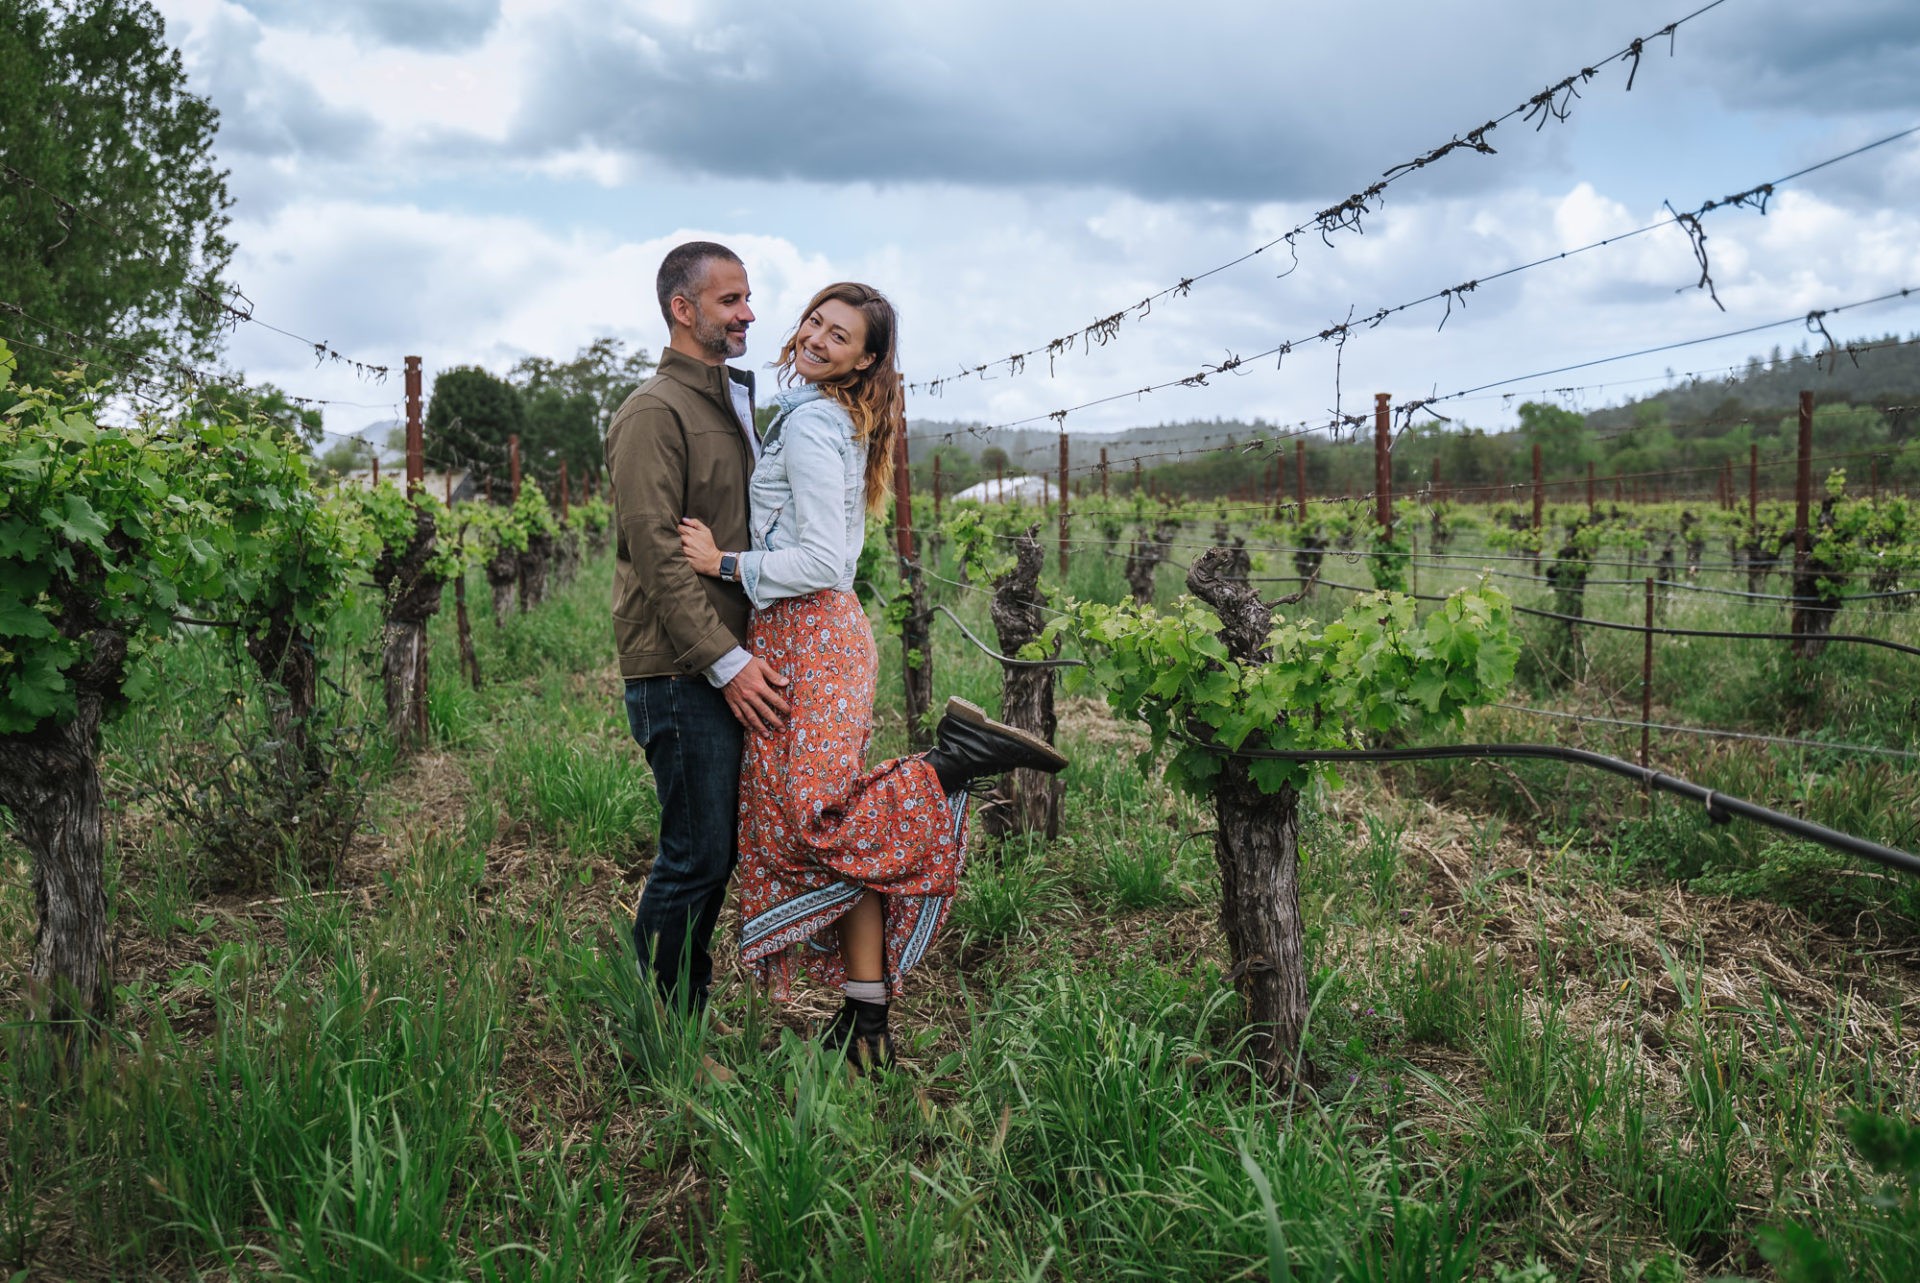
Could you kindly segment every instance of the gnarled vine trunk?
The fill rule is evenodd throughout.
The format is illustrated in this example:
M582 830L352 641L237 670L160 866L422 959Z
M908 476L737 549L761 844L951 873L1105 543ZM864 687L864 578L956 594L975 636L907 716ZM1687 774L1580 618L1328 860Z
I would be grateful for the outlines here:
M1836 616L1844 603L1841 597L1829 588L1823 589L1821 579L1837 582L1838 569L1810 551L1804 558L1797 557L1792 582L1793 604L1790 619L1790 630L1797 638L1789 647L1798 658L1814 658L1823 651ZM1822 529L1830 527L1833 520L1834 499L1823 500L1817 524Z
M0 802L12 813L16 835L31 857L36 924L28 1005L34 1018L47 1021L60 1037L67 1065L76 1066L89 1040L84 1034L110 1016L111 977L103 867L102 789L97 762L100 725L106 702L118 689L126 652L125 638L112 630L94 629L86 635L92 656L73 674L77 690L77 714L65 723L44 723L27 732L0 735Z
M1300 1042L1307 1021L1309 1000L1298 884L1298 793L1291 785L1266 794L1253 779L1248 760L1227 756L1214 783L1215 851L1222 882L1221 920L1232 962L1230 974L1247 1008L1253 1054L1269 1082L1310 1081L1313 1074L1301 1055ZM1246 583L1245 550L1213 548L1200 555L1187 576L1187 587L1222 619L1221 637L1236 663L1261 665L1271 658L1266 645L1272 622L1271 611Z
M1179 528L1176 523L1159 522L1150 537L1143 527L1138 530L1125 563L1124 575L1128 583L1132 600L1139 604L1150 604L1153 599L1156 573L1159 565L1167 559L1171 550L1171 542Z
M529 536L527 550L520 553L518 559L519 581L519 606L522 613L544 602L547 596L549 571L552 563L554 538L541 532Z
M387 617L383 639L383 680L388 712L388 730L396 745L404 751L425 744L428 732L427 703L428 664L427 623L440 607L443 581L428 570L436 531L429 510L417 507L415 534L403 552L388 551L375 567L374 578L387 594Z
M990 610L1002 654L1012 656L1040 636L1046 622L1041 612L1047 600L1038 583L1044 558L1036 536L1040 528L1037 524L1014 539L1015 569L997 579ZM989 834L1040 833L1050 840L1059 836L1061 803L1064 787L1058 777L1035 770L1019 769L1003 777L1002 789L1007 804L987 809L981 816ZM1003 669L1002 721L1053 742L1057 728L1054 699L1054 669L1008 666Z
M498 553L488 560L485 566L485 573L491 592L492 609L496 628L503 626L512 605L519 574L519 560L516 551L508 549Z

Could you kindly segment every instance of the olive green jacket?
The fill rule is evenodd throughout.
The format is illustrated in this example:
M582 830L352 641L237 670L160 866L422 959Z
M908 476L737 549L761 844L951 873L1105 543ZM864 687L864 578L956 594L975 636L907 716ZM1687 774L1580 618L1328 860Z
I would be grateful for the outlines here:
M654 376L623 401L608 430L605 446L617 537L611 608L621 673L625 678L700 674L745 640L751 608L741 586L696 574L682 555L677 526L683 515L705 521L722 551L749 547L747 488L755 460L731 401L728 379L744 382L751 397L753 375L724 366L708 366L670 348L664 352Z

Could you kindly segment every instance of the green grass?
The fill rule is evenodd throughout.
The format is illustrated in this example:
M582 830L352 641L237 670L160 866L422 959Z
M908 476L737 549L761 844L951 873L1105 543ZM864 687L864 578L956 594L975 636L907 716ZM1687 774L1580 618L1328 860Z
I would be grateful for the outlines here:
M658 816L611 674L602 561L537 613L474 623L486 683L460 683L447 618L433 623L432 759L418 767L369 761L368 846L339 883L200 899L190 842L144 823L129 763L191 736L228 656L198 638L169 658L169 697L115 726L107 748L119 831L109 870L123 954L117 1030L76 1082L57 1074L37 1029L0 1029L0 1268L38 1278L1002 1280L1006 1279L1643 1280L1799 1277L1761 1253L1771 1227L1807 1227L1850 1277L1895 1283L1919 1233L1845 1130L1848 1109L1899 1119L1920 1110L1909 1018L1915 1002L1901 889L1740 828L1712 829L1675 805L1644 818L1630 789L1534 764L1362 775L1304 799L1302 890L1315 1003L1308 1045L1320 1089L1276 1095L1250 1079L1220 939L1209 810L1136 765L1137 739L1076 710L1062 839L978 845L949 932L903 996L895 1029L911 1069L865 1082L804 1041L802 1017L756 1002L727 968L715 1000L731 1029L661 1020L643 997L621 937ZM1915 794L1912 773L1739 745L1684 759L1731 791L1881 834ZM1703 647L1664 655L1659 697L1676 720L1760 725L1780 669ZM1792 733L1898 737L1896 667L1837 656L1808 675ZM18 1011L33 910L25 869L8 849L0 896L8 1010ZM998 669L936 620L935 687L997 708ZM876 757L902 749L897 643L883 637ZM1596 636L1584 690L1623 690L1638 656ZM1119 592L1118 564L1074 563L1069 586L1087 596ZM1541 737L1540 724L1492 713L1475 734ZM980 600L946 588L936 595L986 629ZM1881 934L1832 927L1867 905ZM737 1083L707 1082L707 1055L735 1068Z

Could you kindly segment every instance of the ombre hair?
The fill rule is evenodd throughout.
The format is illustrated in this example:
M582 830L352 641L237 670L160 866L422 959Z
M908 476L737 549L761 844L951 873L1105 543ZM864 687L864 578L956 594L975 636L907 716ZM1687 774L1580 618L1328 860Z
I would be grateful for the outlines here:
M898 434L904 432L904 389L897 359L897 317L891 301L874 288L857 282L838 282L818 291L802 313L802 322L828 300L837 300L859 311L866 323L864 352L874 359L865 367L830 382L822 381L815 385L849 413L857 436L867 450L864 480L864 500L869 513L879 513L892 493L893 451ZM800 328L797 324L779 352L776 364L783 384L797 382L796 363Z

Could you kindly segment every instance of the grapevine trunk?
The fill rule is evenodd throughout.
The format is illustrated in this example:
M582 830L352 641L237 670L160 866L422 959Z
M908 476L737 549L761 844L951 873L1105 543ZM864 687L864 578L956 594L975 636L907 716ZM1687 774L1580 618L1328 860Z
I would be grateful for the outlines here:
M1014 540L1016 567L997 581L991 604L991 614L1003 655L1013 655L1040 636L1046 622L1040 611L1046 599L1038 583L1043 561L1035 525ZM1057 776L1022 768L1004 778L1008 805L989 809L982 817L989 833L999 836L1021 833L1043 833L1050 841L1059 835L1062 786ZM1053 742L1055 736L1054 669L1006 666L1003 675L1002 721Z
M1287 783L1267 794L1252 777L1250 759L1227 755L1212 786L1216 818L1215 852L1222 880L1222 925L1232 960L1231 975L1246 1006L1254 1056L1264 1076L1275 1085L1313 1077L1300 1048L1309 1008L1298 886L1298 792ZM1220 636L1235 662L1250 665L1268 662L1272 612L1247 583L1248 554L1241 548L1214 548L1200 555L1187 576L1187 588L1213 609L1222 622Z
M107 945L107 912L103 874L102 790L96 759L104 697L82 687L76 715L64 724L44 723L30 732L0 736L0 802L13 813L17 836L30 855L37 922L31 969L33 1012L61 1032L70 1062L77 1059L87 1040L77 1036L82 1025L107 1019L110 984Z

